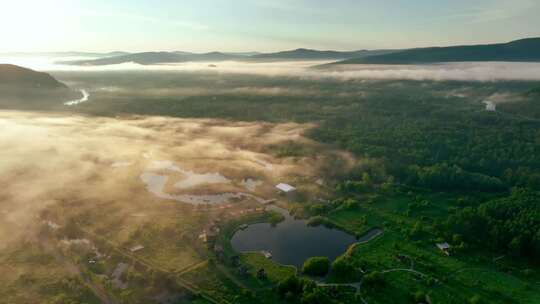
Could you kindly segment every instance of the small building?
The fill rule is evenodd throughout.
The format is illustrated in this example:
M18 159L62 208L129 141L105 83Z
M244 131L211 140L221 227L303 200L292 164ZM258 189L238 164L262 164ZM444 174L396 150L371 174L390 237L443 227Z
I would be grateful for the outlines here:
M442 243L438 243L436 244L437 248L438 248L445 254L449 256L450 254L450 252L451 246L446 242Z
M295 187L288 184L282 183L277 184L279 185L274 186L279 190L280 194L284 195L289 199L294 199L294 198L296 194L297 190Z
M137 252L145 248L143 247L145 246L139 245L133 247L129 250L133 253Z
M270 259L272 258L272 254L268 251L261 251L261 252L265 258Z
M284 193L288 193L296 191L296 188L288 184L283 183L279 183L276 187L277 189Z
M204 243L206 243L213 242L219 233L219 227L215 226L213 226L208 229L204 229L198 237Z
M496 104L494 102L487 100L483 102L486 106L486 111L488 111L495 112L496 110Z

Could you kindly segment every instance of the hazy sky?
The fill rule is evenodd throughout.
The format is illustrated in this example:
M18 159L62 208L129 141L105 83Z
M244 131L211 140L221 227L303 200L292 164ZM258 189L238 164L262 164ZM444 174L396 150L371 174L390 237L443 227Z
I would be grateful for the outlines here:
M270 51L302 47L324 49L400 48L406 47L471 43L501 42L526 37L540 36L540 0L322 0L42 0L3 0L0 13L0 52L15 51L64 51L68 50L95 51L123 50L128 51L168 50L203 51Z

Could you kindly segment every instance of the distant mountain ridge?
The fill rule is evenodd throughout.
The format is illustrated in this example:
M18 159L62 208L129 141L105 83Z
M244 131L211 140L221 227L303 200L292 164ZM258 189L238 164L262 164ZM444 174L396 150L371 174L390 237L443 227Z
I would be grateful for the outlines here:
M219 52L214 52L199 54L184 52L145 52L141 53L137 53L120 56L111 57L89 60L85 60L62 62L61 63L74 65L95 66L118 64L133 62L143 65L190 62L205 61L222 61L240 59L244 58L245 56L231 54L227 54Z
M132 62L144 65L173 63L196 62L241 61L247 62L321 60L338 61L333 64L414 64L448 62L498 61L521 62L540 62L540 38L527 38L506 43L479 45L472 45L441 47L435 47L394 50L366 50L350 51L318 50L302 48L292 50L270 53L245 52L233 53L216 52L202 53L195 53L179 51L171 52L151 52L131 53L117 52L97 59L60 62L64 64L90 66L111 65Z
M338 64L416 64L446 62L468 62L497 61L520 62L535 62L540 61L540 38L528 38L505 43L481 45L473 45L442 47L438 47L420 48L404 50L388 54L377 55L361 58L355 58L335 63Z
M144 65L172 63L192 62L221 61L244 61L248 62L261 61L284 60L335 60L360 57L378 54L385 54L391 52L386 50L372 51L365 50L348 52L330 51L322 51L306 49L296 49L296 50L273 53L265 53L265 54L253 52L239 53L232 53L212 52L199 54L179 51L171 52L146 52L129 54L120 56L101 58L89 60L70 61L61 63L73 65L96 66L118 64L132 62Z
M375 55L388 54L396 51L391 50L370 50L348 51L337 51L329 50L323 51L310 49L301 48L293 50L273 53L268 53L251 56L251 58L258 59L269 59L300 60L324 60L356 58Z

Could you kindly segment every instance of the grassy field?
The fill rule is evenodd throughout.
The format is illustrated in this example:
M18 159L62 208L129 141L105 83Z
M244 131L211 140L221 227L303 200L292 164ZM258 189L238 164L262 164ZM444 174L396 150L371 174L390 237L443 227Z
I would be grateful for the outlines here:
M56 304L65 303L77 303L96 304L101 303L100 299L85 285L80 277L63 264L59 262L55 256L49 253L43 252L43 248L40 248L33 244L27 243L10 252L3 252L0 256L0 270L2 274L0 277L0 302L13 304L38 303Z
M215 264L210 263L182 275L181 278L200 288L200 290L225 303L250 303L253 299L253 294L246 289L238 285L217 268Z
M329 219L351 230L361 233L372 227L383 227L385 231L383 235L367 243L355 246L353 250L349 251L350 257L355 263L364 265L365 271L375 271L383 273L386 286L379 288L362 288L362 295L370 303L411 303L414 293L427 295L435 303L466 303L475 297L480 298L487 303L537 303L540 296L538 289L538 274L533 277L525 277L521 271L527 268L526 264L503 259L502 263L512 263L512 271L502 271L500 267L491 261L498 253L479 250L474 252L458 253L446 257L435 245L438 237L427 230L411 239L409 228L419 221L423 226L428 227L435 217L445 216L455 199L448 195L440 194L424 194L423 199L433 202L422 210L410 211L403 207L417 198L403 194L389 197L371 204L367 204L355 210L340 211L329 214ZM367 219L362 221L356 220L360 218Z
M242 263L248 266L248 271L250 275L255 277L259 269L264 269L268 279L269 283L277 283L283 279L297 273L296 267L280 265L276 263L271 260L266 258L260 253L253 252L255 253L246 253L242 254L240 259Z

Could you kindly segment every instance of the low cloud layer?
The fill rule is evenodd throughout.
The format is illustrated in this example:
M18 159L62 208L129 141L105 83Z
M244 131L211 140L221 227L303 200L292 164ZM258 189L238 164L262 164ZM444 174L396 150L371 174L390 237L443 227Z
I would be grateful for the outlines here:
M441 81L495 81L518 80L540 80L540 63L514 63L492 62L486 62L484 63L455 63L424 65L363 65L339 66L331 73L333 77L344 79L353 79L357 78L374 79L398 79L424 81L428 80Z
M540 63L507 63L497 62L475 63L455 63L424 65L352 65L328 66L321 68L312 68L322 63L320 62L307 61L302 62L251 63L223 62L212 68L206 63L191 63L172 65L165 65L143 66L132 63L106 67L95 67L90 69L135 70L154 70L192 72L207 72L241 74L251 74L265 76L285 76L309 79L333 79L345 81L359 79L388 80L412 80L423 81L427 80L442 81L473 81L540 80Z
M266 87L258 86L247 86L228 88L224 88L194 87L160 88L143 88L121 87L112 87L98 87L92 90L99 92L113 93L118 96L120 95L133 96L132 95L153 97L160 96L181 96L234 95L263 96L319 96L330 93L324 91L312 88L308 89L279 86Z
M39 58L0 58L0 62L7 62L45 71L168 71L187 72L199 72L225 74L250 74L270 77L281 76L311 79L332 79L345 81L359 79L388 80L415 80L422 81L426 80L443 81L502 81L515 80L540 81L540 63L483 62L415 65L335 65L322 68L312 68L330 62L314 61L282 62L266 62L252 63L231 61L223 62L193 62L173 64L147 65L141 65L133 63L127 63L115 65L87 67L59 65L54 63L53 59Z

